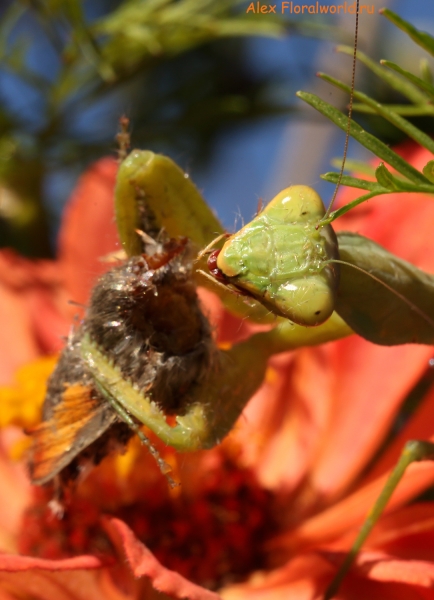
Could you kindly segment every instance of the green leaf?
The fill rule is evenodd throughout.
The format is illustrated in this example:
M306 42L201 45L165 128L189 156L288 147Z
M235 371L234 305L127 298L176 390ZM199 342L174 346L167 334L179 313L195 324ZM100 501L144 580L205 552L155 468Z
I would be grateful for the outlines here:
M403 179L395 176L389 172L382 162L376 170L376 175L378 183L391 191L398 192L410 192L434 194L434 185L414 185Z
M419 129L399 115L395 113L383 105L372 99L364 93L354 90L354 98L360 100L401 130L409 137L434 154L434 142L431 137L424 133ZM318 76L325 81L351 94L351 88L342 82L332 77L319 72Z
M434 99L434 87L427 81L418 77L410 72L402 68L398 65L390 61L387 60L383 60L379 62L384 66L403 75L407 79L412 82L418 87L424 91L432 102Z
M414 105L408 104L403 105L401 104L385 104L384 107L397 114L403 116L434 116L434 106L431 104ZM371 114L377 114L377 111L361 103L353 103L353 111L356 111L360 113Z
M434 275L429 275L403 260L398 258L373 241L356 234L343 232L338 234L339 247L341 259L351 265L341 264L341 277L336 306L336 311L355 332L371 342L382 345L393 345L409 343L434 344Z
M421 77L426 83L431 84L433 83L433 77L431 69L428 61L425 57L420 59L420 67Z
M425 193L434 195L434 186L430 185L415 185L394 176L389 172L383 164L377 168L376 173L378 182L373 182L345 176L342 178L341 183L350 187L365 189L371 192L362 196L330 213L329 217L321 222L324 224L330 223L351 210L360 204L377 196L392 193ZM328 173L320 177L332 183L337 184L339 177L339 173Z
M425 104L428 100L427 96L417 87L402 77L397 76L393 73L386 70L359 50L357 50L357 59L361 61L366 66L380 78L401 94L407 97L412 102L416 104ZM352 56L354 51L353 47L345 46L338 46L336 51Z
M379 191L373 191L360 197L353 201L330 213L329 217L321 222L325 224L330 223L351 210L358 205L378 195L386 193L391 193L386 189L381 187Z
M373 181L369 181L362 179L344 175L341 179L341 184L350 187L372 191L380 194L382 193L386 193L388 189L383 189L377 182ZM328 172L328 173L321 175L321 179L328 181L332 183L337 184L339 177L339 173L332 172Z
M204 2L185 0L162 2L158 1L152 2L123 2L113 12L97 21L92 28L94 37L103 36L108 38L103 49L103 55L116 72L134 71L143 62L164 57L171 57L221 37L258 35L278 37L285 34L285 24L279 19L258 19L243 12L234 12L234 3L211 0Z
M110 64L105 61L101 53L97 40L96 40L86 22L81 3L73 0L64 0L63 9L65 12L74 28L74 39L81 51L85 62L91 63L104 81L110 82L115 80L115 74Z
M433 183L434 183L434 160L430 161L424 166L423 171L424 175Z
M414 183L429 184L428 180L405 160L392 150L388 146L366 131L353 120L350 129L350 135L365 147L372 152ZM344 131L347 131L348 119L349 117L314 94L304 92L298 92L295 94L324 115L337 125Z
M2 13L0 24L0 55L3 61L8 52L8 41L12 31L25 12L25 7L20 3L11 3L9 7Z
M336 210L330 213L329 217L320 222L325 225L330 223L351 210L360 204L377 196L392 193L406 193L410 192L417 193L428 193L434 196L434 187L430 186L422 186L410 184L398 178L394 178L394 182L399 182L399 185L397 185L391 189L379 185L369 193L360 197ZM330 173L335 177L326 179L333 183L337 183L339 177L339 173ZM393 177L390 172L388 176Z
M434 56L434 38L429 34L421 31L417 29L398 15L389 9L385 8L378 11L382 14L390 21L403 31L409 35L413 41L414 41L425 50L429 53Z
M358 160L352 159L347 158L345 162L345 170L350 172L359 173L374 178L375 176L375 168L371 165L362 161ZM342 164L342 157L332 159L331 163L335 168L340 169Z
M390 173L382 162L376 169L376 179L380 185L386 188L390 191L394 191L399 188L397 188L393 179Z

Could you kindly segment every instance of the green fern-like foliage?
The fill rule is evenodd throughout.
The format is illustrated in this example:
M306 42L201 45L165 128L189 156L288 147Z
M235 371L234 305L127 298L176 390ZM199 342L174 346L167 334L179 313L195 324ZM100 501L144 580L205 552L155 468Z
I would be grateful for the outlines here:
M286 33L289 23L281 19L258 19L247 14L236 0L106 0L96 3L79 0L35 0L31 2L17 0L0 7L0 68L7 81L9 97L1 89L0 106L0 185L5 192L0 203L0 245L13 247L29 256L46 256L50 254L49 229L53 228L54 212L47 208L46 195L47 180L54 174L63 180L75 179L90 162L115 151L114 139L119 118L125 110L133 123L134 144L199 159L206 156L216 135L222 128L235 122L286 112L289 106L267 100L269 87L276 83L269 75L256 79L250 76L242 62L243 40L246 36L278 37ZM226 44L211 44L224 39Z
M426 62L422 61L421 76L416 76L392 62L384 60L379 65L357 50L357 58L377 76L408 99L409 103L404 105L381 104L360 91L354 90L354 98L357 102L352 106L355 111L379 115L386 119L410 138L434 154L434 140L406 118L412 116L434 116L434 88ZM367 192L354 201L332 212L326 222L332 221L359 204L379 195L401 192L414 192L434 194L434 160L428 162L420 172L376 137L363 129L357 122L352 120L349 133L352 137L383 161L373 174L376 180L360 178L344 175L341 181L343 185L361 189ZM389 9L384 9L380 12L395 25L410 36L413 41L434 57L434 37L427 33L420 31ZM313 94L299 91L297 95L346 132L348 124L348 116ZM350 87L328 75L320 73L320 78L349 93ZM325 180L336 184L339 179L339 173L330 172L321 176ZM338 50L351 55L354 49L341 45ZM368 175L372 169L366 165L360 170ZM394 169L399 175L392 174L385 163Z

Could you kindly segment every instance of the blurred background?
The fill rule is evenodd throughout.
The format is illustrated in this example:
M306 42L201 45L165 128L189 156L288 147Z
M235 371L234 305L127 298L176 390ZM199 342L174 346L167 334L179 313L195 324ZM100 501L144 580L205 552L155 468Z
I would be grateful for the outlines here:
M91 163L102 156L115 155L119 116L126 114L131 120L132 145L168 154L190 175L229 231L254 215L260 198L267 202L282 188L295 183L313 185L327 202L333 192L333 185L321 181L318 175L330 169L331 158L342 156L344 135L294 96L298 89L311 91L344 110L349 98L314 77L321 69L348 83L351 79L351 57L334 53L336 43L353 45L355 16L350 14L279 14L281 2L277 0L277 14L258 14L248 10L250 3L233 0L15 0L1 5L0 25L0 245L13 247L23 254L34 257L54 256L61 211L80 174ZM359 48L374 59L389 58L416 73L423 52L377 12L386 5L422 30L434 32L433 0L360 0L376 13L361 15L359 27ZM355 86L385 102L404 102L358 67ZM402 140L401 133L378 118L354 114L357 121L391 145ZM366 159L370 157L350 141L350 157ZM337 7L345 2L321 0L321 6ZM423 129L430 131L433 125L427 121ZM293 6L304 4L294 0Z

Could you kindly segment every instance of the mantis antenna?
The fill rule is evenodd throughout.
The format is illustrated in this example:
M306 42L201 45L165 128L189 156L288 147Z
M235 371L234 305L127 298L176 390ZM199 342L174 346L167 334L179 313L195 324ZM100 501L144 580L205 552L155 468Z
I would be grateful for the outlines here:
M357 56L358 35L359 13L359 0L356 0L356 14L354 40L354 48L352 66L351 91L348 112L348 122L345 137L343 158L338 178L332 198L324 216L324 220L329 217L339 190L342 179L345 166L348 148L351 126L353 106L353 100L355 85L355 80Z

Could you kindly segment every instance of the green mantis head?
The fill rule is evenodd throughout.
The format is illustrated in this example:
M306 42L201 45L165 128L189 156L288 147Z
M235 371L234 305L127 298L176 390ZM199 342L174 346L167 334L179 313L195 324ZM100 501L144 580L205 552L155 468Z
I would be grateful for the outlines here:
M257 298L274 312L300 325L309 326L319 325L328 319L333 312L339 277L338 266L329 260L339 258L336 236L331 226L316 228L325 211L322 201L315 191L305 186L292 186L280 192L256 218L229 239L224 245L217 259L217 266L231 284Z

